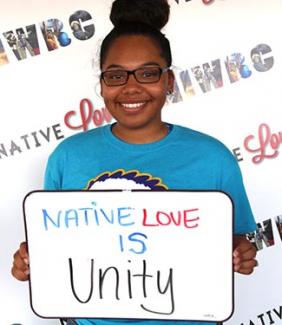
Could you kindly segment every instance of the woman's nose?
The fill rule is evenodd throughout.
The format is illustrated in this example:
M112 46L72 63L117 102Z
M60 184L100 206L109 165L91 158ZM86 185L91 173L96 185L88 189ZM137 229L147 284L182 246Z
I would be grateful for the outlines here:
M142 85L138 82L133 74L130 74L128 78L127 83L124 85L123 90L125 92L140 92L142 88Z

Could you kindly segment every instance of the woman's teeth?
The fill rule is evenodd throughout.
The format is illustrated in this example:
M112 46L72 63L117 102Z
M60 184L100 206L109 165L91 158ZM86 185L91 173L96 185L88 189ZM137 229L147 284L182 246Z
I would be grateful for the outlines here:
M146 102L142 102L138 103L122 103L122 105L124 108L131 109L135 109L140 107L144 105L145 103Z

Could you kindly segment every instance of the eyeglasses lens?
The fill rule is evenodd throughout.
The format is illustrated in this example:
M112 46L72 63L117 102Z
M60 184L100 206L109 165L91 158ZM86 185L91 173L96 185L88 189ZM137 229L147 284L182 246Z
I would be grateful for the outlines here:
M103 72L102 76L105 83L109 86L117 86L125 84L127 82L129 73L130 74L134 74L136 80L141 83L154 83L159 81L162 71L159 67L147 67L143 68L140 68L133 71L121 70L111 70Z
M161 69L157 67L151 67L149 68L145 68L139 69L135 71L135 76L137 80L138 81L142 83L153 83L159 81L161 73Z

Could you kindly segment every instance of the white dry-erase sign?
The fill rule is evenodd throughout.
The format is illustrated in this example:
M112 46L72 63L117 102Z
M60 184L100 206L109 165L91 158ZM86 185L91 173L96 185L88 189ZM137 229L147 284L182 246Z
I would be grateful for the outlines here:
M24 209L26 234L30 259L30 285L32 310L41 317L52 318L61 317L187 320L224 321L232 315L233 307L232 237L233 231L233 203L225 193L214 191L136 191L37 191L29 193L24 200Z

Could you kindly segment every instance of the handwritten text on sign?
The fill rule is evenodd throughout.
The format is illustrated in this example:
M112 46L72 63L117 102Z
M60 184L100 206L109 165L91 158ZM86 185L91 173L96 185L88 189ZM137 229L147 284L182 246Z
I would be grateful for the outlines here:
M37 314L46 317L84 317L170 319L225 320L232 312L232 203L225 194L218 192L202 192L168 191L162 192L140 191L127 192L96 191L94 192L34 192L28 195L25 201L25 219L30 258L32 307ZM215 269L211 271L209 265L213 260L217 261Z

